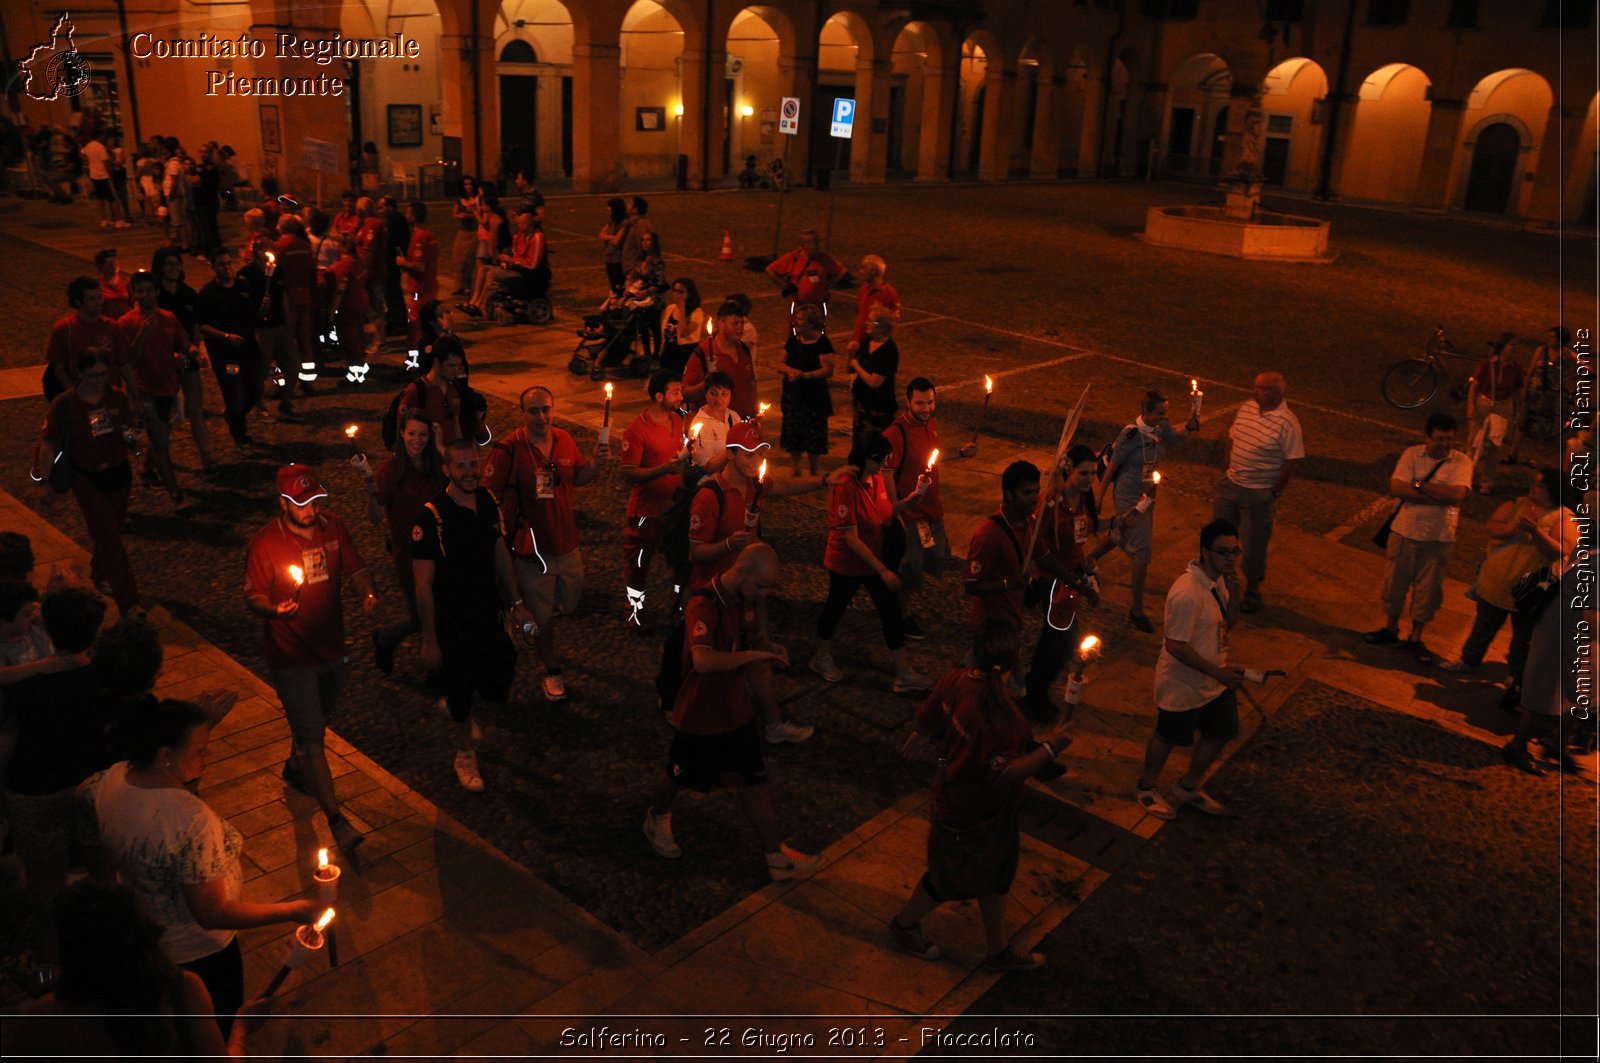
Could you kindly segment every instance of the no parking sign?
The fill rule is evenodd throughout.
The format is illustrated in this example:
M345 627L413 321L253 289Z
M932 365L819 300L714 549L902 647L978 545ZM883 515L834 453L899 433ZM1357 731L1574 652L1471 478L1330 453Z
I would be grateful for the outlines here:
M779 133L790 135L798 135L798 117L800 105L799 99L794 97L783 97L782 101L779 120Z

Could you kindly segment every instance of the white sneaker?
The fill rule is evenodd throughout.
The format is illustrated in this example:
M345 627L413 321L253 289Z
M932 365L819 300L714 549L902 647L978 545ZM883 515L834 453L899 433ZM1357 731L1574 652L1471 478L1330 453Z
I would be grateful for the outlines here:
M1175 784L1171 792L1172 799L1180 805L1187 805L1203 813L1214 816L1223 816L1227 814L1226 806L1212 797L1199 787L1191 791L1179 784Z
M675 840L672 830L670 813L658 816L647 810L643 823L643 832L652 847L660 856L671 859L676 859L682 856L682 850Z
M900 694L922 692L931 690L934 684L932 679L908 667L904 672L897 674L893 684L893 693Z
M456 752L454 763L456 775L461 786L469 792L480 793L484 791L485 785L479 770L476 752Z
M549 702L558 702L566 699L567 693L562 676L558 674L548 674L543 677L542 688L544 695Z
M836 683L844 678L844 674L836 665L829 650L817 650L810 662L810 669L829 683Z
M767 868L773 881L780 881L810 872L816 867L818 857L800 852L785 844L780 844L780 849L776 852L766 853Z
M781 720L768 726L765 735L765 739L768 744L797 743L804 742L814 734L814 727L797 723L793 721Z
M1137 792L1137 801L1146 812L1159 819L1170 821L1177 818L1177 813L1167 802L1157 790L1139 788Z

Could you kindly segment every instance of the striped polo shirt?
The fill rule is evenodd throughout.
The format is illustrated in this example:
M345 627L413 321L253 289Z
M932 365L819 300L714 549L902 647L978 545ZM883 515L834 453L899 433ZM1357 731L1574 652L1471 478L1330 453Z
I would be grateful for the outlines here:
M1305 457L1301 427L1296 417L1284 401L1270 411L1261 411L1258 401L1252 397L1241 406L1230 431L1232 448L1227 478L1239 486L1256 490L1274 487L1285 462Z

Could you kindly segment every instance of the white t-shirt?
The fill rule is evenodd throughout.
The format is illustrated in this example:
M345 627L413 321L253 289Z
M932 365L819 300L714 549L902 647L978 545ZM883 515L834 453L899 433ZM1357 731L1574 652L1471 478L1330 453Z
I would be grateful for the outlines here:
M103 142L97 138L91 140L81 148L81 154L87 166L88 177L92 180L108 180L110 176L109 165L111 154Z
M1455 542L1459 512L1459 505L1441 506L1402 501L1391 527L1393 533L1415 541L1428 542ZM1422 479L1438 464L1438 460L1427 456L1425 444L1418 444L1406 450L1398 461L1391 478L1409 483ZM1452 450L1442 465L1429 481L1429 485L1444 485L1470 488L1473 470L1471 459L1463 452Z
M1229 433L1233 445L1226 477L1238 486L1254 489L1269 489L1276 485L1280 472L1288 461L1303 458L1305 454L1301 427L1296 417L1282 401L1270 411L1262 412L1256 399L1250 399L1240 407Z
M691 437L693 441L693 425L702 425L698 438L698 443L694 446L692 461L702 467L725 453L728 429L744 419L730 408L721 416L711 415L706 407L702 407L696 414L690 425Z
M1172 584L1166 599L1163 638L1186 643L1202 657L1220 667L1226 667L1228 646L1225 608L1229 597L1226 584L1219 580L1214 582L1204 572L1199 561L1190 561L1186 571ZM1196 709L1215 699L1227 688L1211 676L1193 669L1169 654L1164 643L1155 668L1154 691L1157 708L1175 712Z
M222 879L226 896L233 900L242 894L242 837L201 800L185 790L170 788L149 789L132 785L127 781L128 762L121 762L91 778L89 785L101 837L115 857L122 883L132 889L164 930L160 941L170 960L181 965L213 954L228 946L237 933L232 930L208 930L198 925L185 899L182 887Z

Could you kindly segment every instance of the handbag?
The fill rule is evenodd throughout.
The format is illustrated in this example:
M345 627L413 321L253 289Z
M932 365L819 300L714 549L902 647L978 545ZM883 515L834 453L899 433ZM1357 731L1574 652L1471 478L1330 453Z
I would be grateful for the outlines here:
M1407 501L1399 499L1388 516L1373 535L1372 540L1380 549L1386 549L1389 541L1392 525L1394 520ZM1429 482L1439 470L1449 459L1448 457L1437 462L1418 482L1423 483Z
M1516 613L1537 619L1560 594L1560 578L1548 564L1523 574L1513 581L1511 588L1514 609Z

